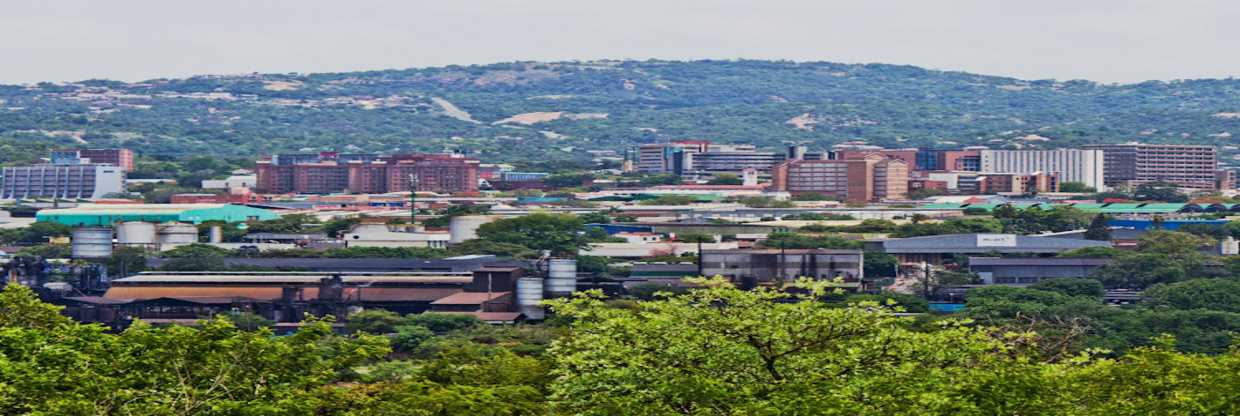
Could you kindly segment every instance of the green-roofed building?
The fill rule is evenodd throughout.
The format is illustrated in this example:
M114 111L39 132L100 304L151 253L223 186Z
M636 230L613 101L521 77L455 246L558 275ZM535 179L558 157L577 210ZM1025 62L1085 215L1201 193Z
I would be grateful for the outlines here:
M42 222L55 222L71 226L108 226L117 222L133 221L156 222L181 222L197 224L208 221L220 221L232 223L251 221L259 221L277 219L278 215L268 210L233 204L84 204L73 208L40 210L36 213L36 220Z

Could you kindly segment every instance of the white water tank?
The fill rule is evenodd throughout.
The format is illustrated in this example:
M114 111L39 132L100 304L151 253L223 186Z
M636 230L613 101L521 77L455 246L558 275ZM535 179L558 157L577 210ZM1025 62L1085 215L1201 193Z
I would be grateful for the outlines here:
M156 227L155 223L131 221L121 223L117 225L116 230L117 243L122 246L153 246L156 242Z
M109 228L93 227L85 227L72 230L71 253L73 258L82 258L93 259L110 257L112 254L112 230Z
M576 291L577 279L577 265L575 259L551 259L549 262L548 273L548 277L546 285L546 293L551 296L567 296Z
M519 278L516 283L517 288L517 302L519 311L523 313L527 319L534 320L542 320L545 316L544 307L540 304L544 298L543 290L544 290L543 280L536 277Z
M210 227L209 240L210 243L223 243L223 230L222 226L218 225L214 225Z
M166 223L158 226L157 231L157 241L161 250L166 250L185 245L196 243L198 240L198 232L197 227L191 224L175 223Z
M481 225L495 221L498 217L494 216L476 215L468 215L464 216L458 216L450 218L449 229L449 244L458 244L468 240L477 238L477 230Z

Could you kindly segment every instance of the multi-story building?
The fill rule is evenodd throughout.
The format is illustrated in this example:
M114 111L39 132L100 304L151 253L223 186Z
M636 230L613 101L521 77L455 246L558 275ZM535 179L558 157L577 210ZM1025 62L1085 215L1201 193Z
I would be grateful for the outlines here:
M1133 186L1151 182L1165 182L1174 183L1186 188L1205 189L1216 189L1216 172L1218 168L1217 151L1213 146L1201 145L1153 144L1127 143L1128 144L1096 145L1086 147L1104 152L1106 185L1115 186Z
M1223 190L1232 190L1237 188L1238 178L1237 171L1230 169L1221 169L1216 172L1216 189Z
M998 173L969 173L958 178L956 191L963 194L1019 194L1024 195L1051 192L1057 192L1059 188L1058 175L1038 172L1030 174Z
M468 193L478 191L478 161L453 155L426 154L406 155L337 155L333 153L323 153L316 159L301 155L279 155L268 160L261 160L256 163L257 191L265 193L297 193L318 194L343 192L362 193L380 193L409 191L412 178L417 177L417 190L424 192Z
M20 167L5 167L0 173L0 199L49 198L84 199L99 199L108 194L124 192L125 171L121 167L109 164L83 163L79 164L44 164Z
M1078 182L1100 190L1105 188L1104 163L1104 155L1102 150L1092 149L1015 150L998 150L987 149L980 150L981 164L980 173L1005 173L1028 174L1042 172L1057 173L1060 181L1067 182Z
M873 153L868 157L861 159L827 160L797 160L785 162L774 167L772 173L772 190L800 194L817 193L851 202L867 202L885 199L901 199L906 197L908 177L907 165L901 160L887 158Z
M672 142L664 144L647 144L639 146L637 153L638 157L637 171L644 173L668 173L693 178L707 177L723 173L739 174L746 169L753 169L764 175L769 174L772 167L786 159L785 153L759 151L752 145L735 145L713 144L708 141L694 140Z
M88 160L92 163L105 164L109 164L121 167L124 171L129 172L134 171L134 155L132 151L128 149L119 148L97 149L84 149L78 149L80 157Z
M684 140L667 143L653 144L644 144L639 146L637 152L637 165L636 170L641 173L672 173L683 169L683 166L677 166L678 158L683 160L683 154L704 153L710 145L710 141L694 140Z
M915 171L979 171L981 168L980 149L968 148L964 150L919 150L915 156L915 162L912 166Z

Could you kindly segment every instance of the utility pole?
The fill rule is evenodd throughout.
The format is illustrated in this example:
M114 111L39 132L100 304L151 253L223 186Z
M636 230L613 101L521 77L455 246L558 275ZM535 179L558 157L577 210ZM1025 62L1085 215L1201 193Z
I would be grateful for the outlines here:
M416 225L416 215L417 211L416 204L416 195L419 179L416 172L409 174L410 203L410 212L411 216L410 225Z

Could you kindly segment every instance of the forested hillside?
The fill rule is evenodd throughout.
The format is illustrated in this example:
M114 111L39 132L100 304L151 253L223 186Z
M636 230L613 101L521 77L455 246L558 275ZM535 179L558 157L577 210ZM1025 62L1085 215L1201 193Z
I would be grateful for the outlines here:
M321 74L263 74L162 79L133 83L95 80L72 83L0 87L0 162L20 162L41 155L41 144L125 145L149 155L179 156L205 154L236 158L288 150L378 151L468 149L489 160L580 158L575 149L619 150L630 144L691 137L772 147L793 141L819 147L850 140L879 145L946 147L981 144L997 147L1063 147L1085 143L1130 141L1211 143L1226 146L1240 130L1240 80L1201 80L1112 85L1081 81L1026 80L890 65L853 65L824 62L744 61L595 61L591 62L523 63Z

